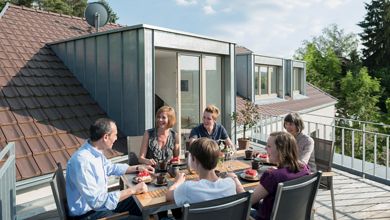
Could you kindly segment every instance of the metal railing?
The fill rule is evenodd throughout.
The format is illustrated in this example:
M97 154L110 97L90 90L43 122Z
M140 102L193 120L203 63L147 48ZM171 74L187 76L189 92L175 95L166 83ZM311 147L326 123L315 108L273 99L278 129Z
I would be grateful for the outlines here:
M389 125L375 123L335 117L333 118L316 115L306 114L301 114L304 121L305 128L303 132L313 137L329 140L334 140L335 146L335 152L333 162L333 166L335 167L357 175L390 185L390 171L389 166L390 154L389 150L390 138L390 134L386 133L390 127ZM283 130L283 122L284 116L262 115L260 120L255 126L248 130L246 136L251 137L253 141L260 143L265 144L268 137L271 132ZM236 138L242 137L242 127L236 127Z
M16 197L15 184L16 180L15 155L15 144L11 141L0 153L0 215L0 219L7 220L12 220L16 219Z

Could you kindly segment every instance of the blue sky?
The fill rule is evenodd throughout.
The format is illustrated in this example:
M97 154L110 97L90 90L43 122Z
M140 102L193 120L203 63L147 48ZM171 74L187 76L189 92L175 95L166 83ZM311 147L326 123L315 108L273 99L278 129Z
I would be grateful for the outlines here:
M357 34L362 31L356 24L363 20L365 14L364 3L369 0L356 0L108 0L109 4L119 17L118 23L129 26L137 24L148 24L212 37L233 42L246 47L258 54L290 58L302 44L302 40L309 40L314 36L318 36L323 28L333 23L344 29L346 33L352 32Z

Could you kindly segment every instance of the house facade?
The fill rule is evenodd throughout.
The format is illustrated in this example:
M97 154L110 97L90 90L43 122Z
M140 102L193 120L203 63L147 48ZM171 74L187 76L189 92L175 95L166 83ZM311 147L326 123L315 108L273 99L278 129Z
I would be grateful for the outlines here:
M329 128L334 124L335 106L337 100L314 86L306 82L306 65L304 61L259 55L244 47L236 47L237 103L237 110L243 107L244 100L249 100L258 105L262 118L252 131L251 137L264 142L265 142L270 132L283 130L283 116L291 112L299 112L306 123L306 128L303 132L322 138L328 138L332 136L334 132ZM236 135L240 138L240 132Z

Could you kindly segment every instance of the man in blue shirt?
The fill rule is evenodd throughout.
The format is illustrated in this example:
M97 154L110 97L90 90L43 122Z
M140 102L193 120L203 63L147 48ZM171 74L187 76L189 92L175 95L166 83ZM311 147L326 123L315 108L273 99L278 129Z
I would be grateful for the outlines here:
M108 176L114 175L120 176L126 173L133 173L137 171L141 171L146 170L154 173L154 169L150 166L144 166L138 165L134 166L130 166L126 164L113 164L104 156L103 151L107 149L111 149L117 138L117 128L115 122L106 118L102 118L95 121L90 128L90 137L72 156L68 162L66 174L66 190L69 212L68 214L78 219L95 219L110 216L116 213L127 211L131 214L140 216L142 214L133 200L132 195L148 191L146 184L142 182L133 187L120 191L108 192Z

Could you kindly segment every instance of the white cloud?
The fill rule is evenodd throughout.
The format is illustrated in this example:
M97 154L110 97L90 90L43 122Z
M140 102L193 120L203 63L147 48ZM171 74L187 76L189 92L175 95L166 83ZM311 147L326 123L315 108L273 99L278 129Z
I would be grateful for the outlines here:
M203 11L204 13L209 15L213 14L217 13L216 12L211 5L207 5L203 7Z
M184 6L194 5L197 4L197 0L175 0L176 2L176 4Z
M332 8L330 9L336 8L346 3L348 1L344 0L326 0L328 1L324 1L324 4L330 8Z

